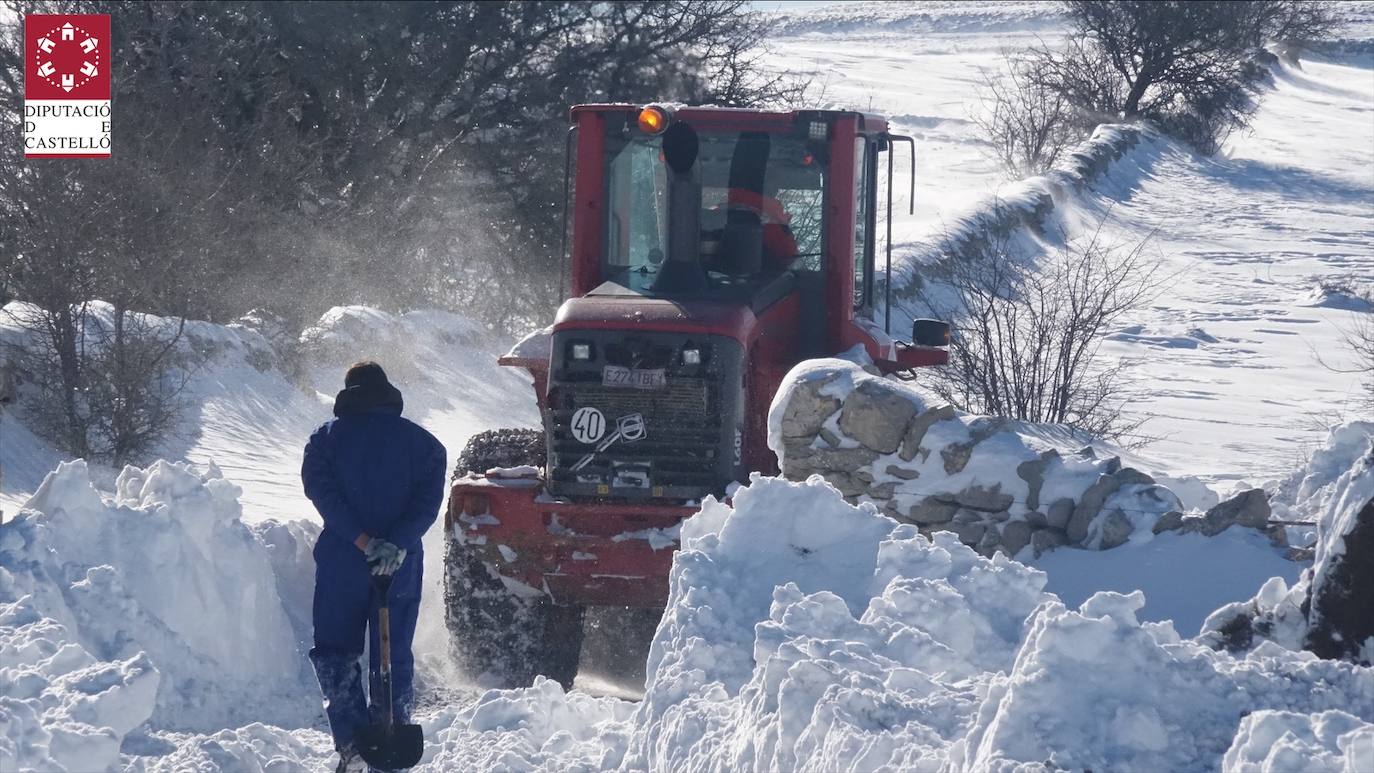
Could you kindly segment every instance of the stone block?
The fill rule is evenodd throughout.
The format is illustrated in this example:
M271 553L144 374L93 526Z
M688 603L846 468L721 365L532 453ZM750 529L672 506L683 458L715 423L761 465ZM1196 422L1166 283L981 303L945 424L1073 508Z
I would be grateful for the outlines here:
M920 477L920 473L916 470L893 464L887 466L885 472L890 475L905 480L913 480Z
M1097 516L1106 500L1120 488L1121 482L1111 475L1107 474L1099 477L1083 494L1074 509L1066 530L1069 541L1077 545L1082 544L1088 534L1089 525Z
M937 422L954 418L955 412L951 405L943 405L927 411L916 416L906 431L901 443L899 456L904 461L910 461L916 457L924 437L930 426Z
M1038 557L1049 550L1066 544L1067 539L1063 532L1054 529L1035 530L1030 538L1034 556Z
M821 391L834 377L798 384L791 393L781 421L781 430L784 438L803 438L808 442L817 435L828 418L840 410L841 405L838 399L821 393Z
M917 412L917 404L896 386L883 381L864 381L845 400L840 413L839 426L844 435L881 454L894 453L899 446Z
M1013 520L1005 523L1001 526L1000 532L1001 544L1005 552L1010 556L1014 556L1030 542L1033 530L1029 522L1018 520Z
M1050 505L1046 513L1046 517L1048 526L1056 529L1065 530L1073 513L1075 504L1071 498L1060 498Z
M909 521L922 525L941 524L949 522L959 508L957 504L928 497L921 502L910 507L907 514Z
M1216 505L1206 512L1201 529L1206 536L1214 536L1232 525L1239 525L1260 530L1267 528L1271 511L1267 496L1261 489L1251 489Z
M1156 522L1153 527L1153 533L1158 534L1168 531L1178 530L1183 526L1184 520L1183 513L1174 509L1163 514Z
M1103 521L1099 548L1103 550L1111 549L1127 542L1134 529L1133 524L1128 516L1120 510L1115 509L1105 515Z
M1000 483L994 483L992 487L972 486L954 495L955 500L963 507L970 509L991 512L1005 511L1011 506L1014 500L1012 495L1002 493Z

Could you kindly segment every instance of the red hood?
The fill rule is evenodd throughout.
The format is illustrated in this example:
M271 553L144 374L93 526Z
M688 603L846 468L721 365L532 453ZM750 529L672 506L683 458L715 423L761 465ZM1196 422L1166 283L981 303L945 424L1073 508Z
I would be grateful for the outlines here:
M568 300L560 308L554 323L554 331L598 329L603 330L623 330L636 329L650 331L704 333L731 337L742 344L746 344L757 321L753 311L744 305L705 301L677 301L636 296L622 297L604 297L590 296Z

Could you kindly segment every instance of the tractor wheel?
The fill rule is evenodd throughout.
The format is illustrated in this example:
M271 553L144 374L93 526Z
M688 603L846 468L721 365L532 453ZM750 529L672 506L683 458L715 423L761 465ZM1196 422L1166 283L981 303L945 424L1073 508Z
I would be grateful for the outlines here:
M531 429L496 429L482 432L471 437L460 454L454 473L455 480L470 473L481 474L492 468L528 465L543 468L547 456L542 431Z
M545 595L523 596L510 591L495 572L450 534L446 539L445 570L445 607L451 647L456 660L473 676L487 676L508 687L528 686L537 675L544 675L570 689L576 675L581 651L583 607L554 605ZM496 467L509 467L527 464L543 466L543 439L537 430L493 430L473 437L460 455L455 477Z

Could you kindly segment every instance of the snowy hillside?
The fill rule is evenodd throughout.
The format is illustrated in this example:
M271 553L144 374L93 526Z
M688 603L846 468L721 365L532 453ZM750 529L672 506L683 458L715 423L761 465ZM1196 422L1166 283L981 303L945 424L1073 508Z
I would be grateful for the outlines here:
M1108 217L1108 238L1132 245L1148 237L1169 281L1152 305L1112 335L1109 352L1138 362L1132 403L1140 415L1153 417L1142 431L1162 439L1146 450L1159 467L1224 482L1262 483L1285 473L1319 445L1329 423L1352 419L1361 388L1355 375L1331 372L1317 363L1345 364L1339 329L1367 309L1338 288L1374 285L1374 54L1334 62L1304 59L1300 67L1279 65L1250 131L1233 136L1221 158L1203 158L1166 139L1145 142L1111 168L1105 179L1081 197L1057 202L1056 220L1072 238ZM998 67L1002 51L1054 40L1058 21L1042 4L856 4L787 15L773 46L775 66L812 77L828 105L889 115L896 130L917 138L916 215L907 217L903 185L894 203L896 255L914 254L988 199L1017 195L1023 185L1006 182L980 147L973 117L982 70ZM1350 34L1371 34L1374 5L1352 4Z
M298 376L288 373L284 357L264 335L262 321L252 317L227 326L189 320L180 345L195 354L189 382L182 397L187 407L183 431L158 451L159 456L204 466L213 461L241 490L246 520L314 518L314 509L301 490L299 475L304 438L328 417L348 365L369 358L381 363L406 397L407 415L423 423L455 454L470 435L490 427L497 416L508 426L533 426L539 419L526 379L495 364L503 345L466 318L446 312L420 311L396 315L363 306L333 308L289 345L299 349ZM11 515L63 457L27 430L12 410L0 414L5 440L0 456L5 472L0 492L0 509ZM15 315L27 312L16 302L0 313L0 342L17 343L20 337ZM95 471L97 479L112 479L115 471ZM107 307L92 305L97 314Z
M946 531L929 538L823 483L754 476L728 506L710 499L682 528L668 607L653 639L643 693L625 701L583 679L571 693L544 679L528 689L480 691L448 665L442 610L440 528L426 535L426 590L416 642L426 754L419 770L1034 770L1374 771L1374 668L1316 658L1280 636L1234 652L1216 646L1217 608L1274 611L1294 604L1311 562L1294 561L1253 530L1145 535L1111 551L1055 550L1035 558L982 557ZM495 365L506 344L459 314L343 306L284 339L261 317L226 325L189 321L183 344L192 355L185 427L147 466L115 470L66 458L24 425L22 404L0 406L0 770L327 771L335 761L308 658L316 517L298 482L305 436L328 416L345 367L360 358L380 361L405 395L407 415L436 433L454 460L468 437L486 429L539 423L528 378ZM1157 136L1143 140L1082 195L1056 200L1055 223L1079 234L1108 215L1113 238L1151 243L1171 280L1157 299L1109 338L1109 353L1136 361L1132 410L1153 417L1145 432L1163 437L1126 460L1177 487L1182 501L1202 509L1248 484L1266 488L1275 518L1307 523L1353 521L1352 503L1374 488L1374 424L1357 415L1358 378L1320 366L1345 362L1339 330L1371 310L1345 289L1374 286L1374 54L1356 53L1278 66L1251 131L1231 138L1222 157L1204 158ZM769 63L816 77L825 105L882 112L918 142L916 215L896 197L898 254L909 267L957 220L1017 190L983 154L970 119L980 68L997 66L1001 49L1056 39L1062 21L1045 3L852 3L783 13ZM1374 42L1374 4L1351 5L1356 42ZM1315 528L1303 524L1287 530L1296 545L1310 544ZM0 343L18 343L19 331L0 315Z

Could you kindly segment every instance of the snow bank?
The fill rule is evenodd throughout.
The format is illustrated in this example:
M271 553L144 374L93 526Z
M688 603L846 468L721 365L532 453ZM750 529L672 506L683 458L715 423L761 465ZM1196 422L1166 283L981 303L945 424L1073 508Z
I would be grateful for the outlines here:
M650 677L624 767L631 769L773 769L868 770L885 767L906 768L938 760L945 745L963 729L979 696L976 675L1010 666L1024 617L1042 600L1043 574L1000 557L988 562L944 533L930 542L911 526L896 524L870 506L852 507L819 477L803 483L757 477L735 496L733 510L711 500L683 527L683 547L672 565L669 605L650 651Z
M1214 769L1236 737L1241 717L1267 708L1308 714L1340 708L1368 721L1374 717L1374 670L1326 660L1268 645L1240 660L1179 638L1170 626L1138 623L1135 613L1144 603L1143 594L1098 593L1074 613L1056 601L1042 606L1028 623L1028 631L1011 673L994 677L968 736L951 749L950 761L961 769L1002 770L1042 762L1053 768L1108 770L1155 770Z
M853 505L819 476L800 482L755 475L728 506L711 499L682 526L682 546L671 569L668 607L652 642L645 698L639 703L568 693L546 679L525 690L489 691L467 704L420 714L428 748L419 770L489 769L626 770L662 769L1003 770L1040 765L1102 769L1215 769L1223 763L1275 771L1302 753L1336 769L1364 753L1374 715L1374 669L1316 658L1269 643L1235 656L1180 637L1169 623L1141 623L1142 594L1095 593L1075 611L1045 590L1046 574L998 554L986 559L945 532L928 537L881 514L872 504ZM232 485L176 464L125 472L117 501L101 501L76 462L51 475L31 510L0 533L0 647L6 667L0 670L0 761L45 768L100 769L120 761L134 771L320 769L330 763L329 738L298 715L267 725L265 716L288 707L293 692L315 701L315 686L290 670L301 662L290 615L276 592L305 571L300 548L313 535L298 524L260 524L252 533L232 518ZM169 704L188 712L217 705L222 715L202 720L231 728L207 733L135 732L150 717L152 729L170 727ZM104 599L119 615L92 610L88 576L125 587ZM173 582L148 589L141 556L153 556ZM98 543L110 566L90 567L89 550ZM187 628L186 607L194 606L204 637ZM226 711L226 704L251 707L254 722ZM270 656L258 664L232 660L247 651ZM216 557L191 566L191 548Z
M1327 656L1349 657L1365 663L1374 662L1374 621L1369 612L1367 580L1369 559L1363 552L1350 556L1349 541L1369 538L1368 508L1374 507L1374 455L1374 425L1358 422L1332 430L1329 446L1315 454L1307 467L1280 485L1280 493L1298 515L1316 511L1315 561L1295 583L1276 577L1268 581L1252 599L1221 606L1204 622L1202 640L1213 646L1242 652L1267 641L1292 650L1307 648Z
M112 768L119 760L119 748L125 735L148 719L153 710L161 676L143 652L118 660L99 660L74 640L66 626L40 614L29 595L14 602L0 602L0 769L94 771ZM0 568L0 585L7 585L13 579Z
M146 469L128 467L118 476L115 496L104 499L93 487L84 461L63 463L43 481L23 512L0 528L0 614L22 628L8 636L1 680L16 686L4 691L12 716L37 718L40 729L58 736L65 712L91 726L108 728L115 749L121 736L149 719L151 727L165 730L211 731L256 720L294 727L316 723L321 714L317 690L292 617L278 592L279 572L295 565L301 554L277 556L240 521L239 491L214 469L201 475L186 464L158 462ZM97 700L95 708L76 712L82 693L117 688L111 696ZM47 753L38 743L21 760ZM12 729L5 734L10 740L21 737ZM101 699L118 708L104 711Z
M1264 710L1245 716L1232 745L1225 754L1223 768L1233 773L1287 773L1292 770L1307 773L1358 773L1374 766L1374 725L1337 709L1308 715L1284 711Z
M971 3L956 1L918 3L864 2L835 4L815 3L803 8L769 14L775 25L771 32L774 37L807 35L866 34L870 35L897 34L906 36L917 35L1002 32L1021 30L1044 32L1056 31L1063 26L1063 16L1058 8L1039 2L1012 1Z
M418 414L445 405L462 395L445 395L456 385L442 386L445 373L471 366L469 354L478 354L490 369L493 352L483 342L484 330L480 325L461 315L437 310L421 310L395 314L369 307L356 305L331 308L315 324L301 332L299 342L310 384L330 401L341 387L344 372L354 362L370 359L382 364L391 380L402 390L407 400L407 408Z
M1286 559L1263 535L1251 529L1231 529L1217 535L1163 533L1146 542L1124 545L1110 551L1052 551L1034 561L1035 566L1048 574L1047 590L1060 597L1067 606L1075 607L1102 590L1127 594L1141 589L1147 601L1137 614L1141 620L1170 621L1183 636L1198 635L1205 621L1218 607L1254 596L1257 589L1269 582L1284 588L1297 582L1306 565Z
M1374 443L1374 421L1353 421L1333 428L1329 431L1325 444L1313 454L1306 464L1278 483L1271 501L1275 516L1287 520L1316 522L1323 513L1329 512L1332 500L1338 496L1337 482L1355 466L1357 461L1368 454L1370 446Z

